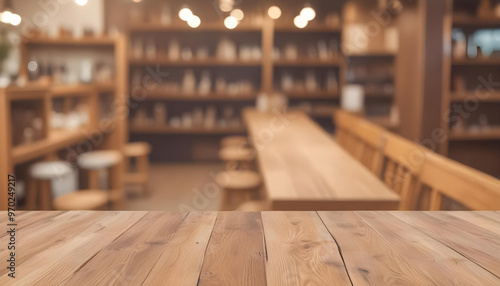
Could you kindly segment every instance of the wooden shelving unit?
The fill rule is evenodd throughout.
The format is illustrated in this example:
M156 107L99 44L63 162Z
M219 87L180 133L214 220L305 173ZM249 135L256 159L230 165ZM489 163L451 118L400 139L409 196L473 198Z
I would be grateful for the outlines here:
M239 134L243 134L246 132L244 128L223 128L217 127L213 128L193 127L174 127L166 125L164 126L133 126L133 124L130 128L130 133L141 134L194 134L217 135Z
M453 159L477 169L495 176L500 176L500 166L499 162L500 152L499 146L500 140L500 115L497 108L500 104L500 89L492 90L482 84L480 77L488 78L488 75L492 75L495 82L500 64L500 57L490 56L482 56L474 58L469 58L467 53L460 58L454 56L455 49L450 52L444 54L444 65L445 73L443 85L442 113L443 117L441 125L445 132L447 140L440 146L441 153L446 154ZM474 2L455 0L449 0L449 7L445 21L445 28L444 33L448 46L455 48L455 42L458 38L452 39L452 35L458 35L462 33L468 46L473 34L480 30L500 29L500 18L477 17L480 1ZM481 116L490 127L481 127L480 120ZM457 81L461 82L460 89ZM460 126L453 126L459 122Z
M246 93L244 94L240 93L236 95L228 94L222 94L214 92L211 92L207 94L188 94L180 92L173 92L158 90L153 91L148 91L148 93L144 100L158 100L181 101L254 101L256 98L256 93Z
M231 67L236 67L240 66L245 67L259 67L262 65L262 61L251 60L247 60L227 61L216 59L207 59L199 60L201 59L189 60L180 60L174 61L166 59L161 58L149 59L137 59L131 58L129 61L130 65L137 66L152 66L159 65L173 67L210 67L214 66Z

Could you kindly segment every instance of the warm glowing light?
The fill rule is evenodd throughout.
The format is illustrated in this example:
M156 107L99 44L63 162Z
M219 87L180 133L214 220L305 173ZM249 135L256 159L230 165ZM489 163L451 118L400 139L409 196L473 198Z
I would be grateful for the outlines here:
M306 7L301 10L300 15L301 17L308 21L310 21L314 19L316 15L316 13L314 9L310 7Z
M80 6L85 6L88 2L88 0L75 0L75 3Z
M199 17L195 15L192 15L187 22L188 25L192 28L197 28L201 23L201 21Z
M231 11L230 15L237 19L239 21L240 21L244 18L244 14L242 10L240 9L235 9Z
M37 62L35 61L30 61L27 66L29 70L33 72L37 70L38 66Z
M133 0L134 3L138 3L142 2L142 0Z
M294 18L294 22L295 26L299 28L303 28L307 26L308 22L306 19L299 15Z
M18 26L21 22L21 16L17 15L18 14L13 14L11 18L11 19L10 23L14 26Z
M179 11L178 15L180 19L184 21L188 21L193 15L192 11L188 8L183 8Z
M233 5L234 3L232 1L224 0L219 3L219 9L224 12L229 12L233 9Z
M224 21L224 25L229 29L233 29L238 25L238 21L235 17L231 16L228 16Z
M0 21L4 23L10 24L11 22L12 16L13 18L13 13L12 13L9 11L3 11L5 12L1 13L0 17Z
M276 19L280 18L281 14L281 11L279 7L275 6L271 6L268 10L268 14L271 19Z

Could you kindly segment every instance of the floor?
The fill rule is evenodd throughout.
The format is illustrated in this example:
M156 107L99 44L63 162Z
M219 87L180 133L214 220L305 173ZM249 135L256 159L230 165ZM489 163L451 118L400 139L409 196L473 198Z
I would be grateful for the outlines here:
M214 178L218 172L223 171L224 167L222 163L179 163L175 164L158 164L150 166L150 193L146 196L141 195L136 190L128 189L129 196L127 207L130 210L184 211L217 211L219 208L219 203L221 190L217 185Z

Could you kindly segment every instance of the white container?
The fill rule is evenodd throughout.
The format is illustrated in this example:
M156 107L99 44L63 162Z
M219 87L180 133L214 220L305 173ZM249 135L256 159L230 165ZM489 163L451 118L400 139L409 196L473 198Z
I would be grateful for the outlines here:
M345 85L342 89L341 104L341 108L348 111L357 112L362 112L364 107L364 88L360 85Z

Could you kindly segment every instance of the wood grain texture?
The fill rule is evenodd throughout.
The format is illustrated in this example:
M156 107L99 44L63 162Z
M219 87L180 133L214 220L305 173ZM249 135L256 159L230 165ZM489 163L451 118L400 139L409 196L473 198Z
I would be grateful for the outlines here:
M265 264L265 251L261 217L260 213L226 212L221 212L218 217L206 252L203 267L201 272L199 286L205 286L210 285L221 286L226 285L230 286L235 285L266 285Z
M16 256L16 279L9 278L7 268L0 269L0 285L221 285L468 285L500 285L500 278L498 274L500 234L500 212L366 212L198 212L121 212L99 211L38 212L18 212L18 224ZM6 247L10 237L4 235L0 240L0 258L8 258L10 254ZM0 211L0 219L8 214Z
M398 209L399 197L386 186L379 179L332 140L330 136L302 112L291 112L286 114L274 113L260 113L253 109L245 109L243 113L246 124L258 156L259 168L265 182L268 198L273 202L273 210L376 210Z
M205 213L190 213L179 228L171 241L167 246L159 259L149 274L143 285L197 285L204 259L206 249L218 214L214 212L207 212Z
M98 252L104 247L124 232L146 214L146 212L106 212L101 219L87 228L80 232L75 233L70 239L59 243L57 233L53 233L52 240L53 244L41 252L35 255L21 265L18 270L16 281L16 285L59 285L72 275L72 273L81 267ZM0 279L0 285L7 285L13 281L5 273ZM67 228L72 225L66 225Z
M413 265L418 265L418 267L433 277L434 282L443 285L495 285L499 282L498 278L440 242L415 229L410 225L405 223L397 218L398 213L377 212L356 212L362 219L391 245L391 247Z
M406 260L404 255L397 252L393 248L386 240L369 226L358 216L351 212L319 212L320 216L336 241L338 245L342 255L353 285L440 285L431 275L420 269L421 267Z
M154 265L182 222L186 214L178 212L150 212L119 237L104 248L87 263L84 268L78 269L72 277L63 283L70 285L75 285L80 281L85 281L86 285L137 285L143 282Z
M332 281L337 281L336 285L351 285L335 242L321 220L315 212L263 212L262 215L267 253L266 271L267 275L267 285L331 285Z
M409 224L451 248L487 270L496 276L500 278L500 239L495 233L445 213L423 212L399 213L398 217Z

